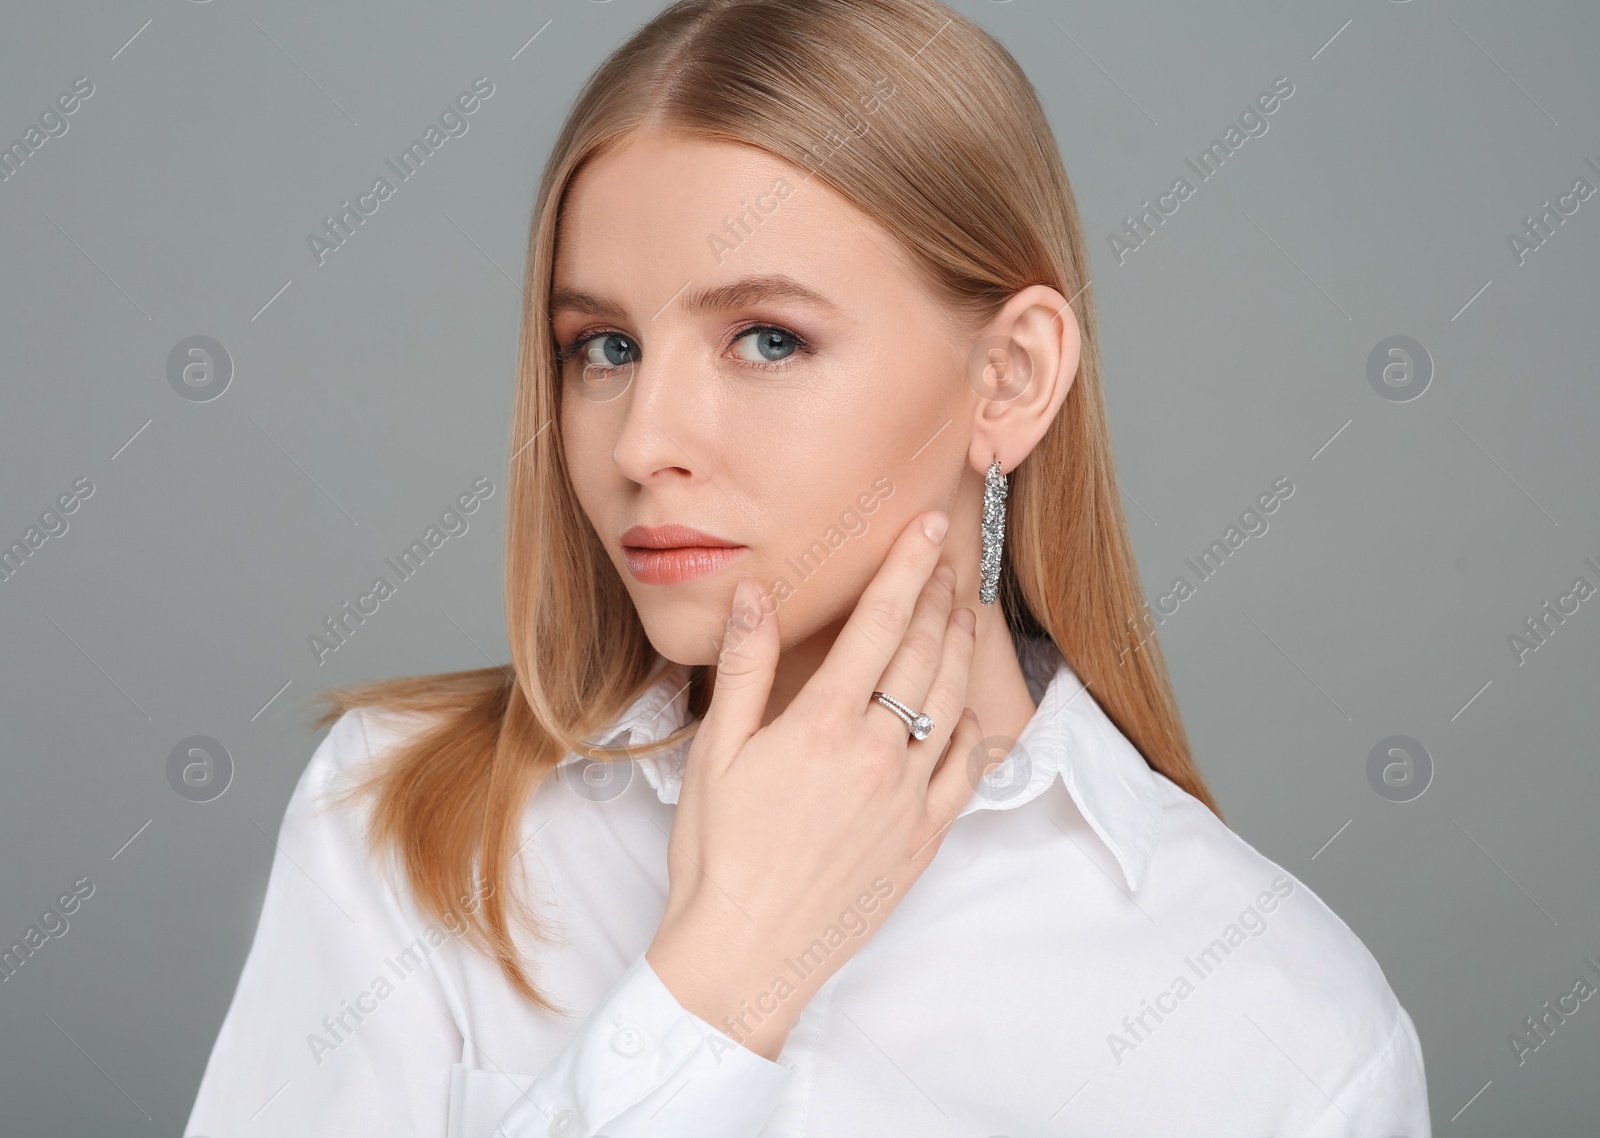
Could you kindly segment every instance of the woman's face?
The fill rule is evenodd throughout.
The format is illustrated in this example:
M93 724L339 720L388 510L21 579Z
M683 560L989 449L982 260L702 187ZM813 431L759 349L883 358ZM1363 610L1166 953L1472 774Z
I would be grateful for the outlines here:
M920 286L891 236L806 172L755 148L718 142L638 136L587 166L569 191L558 235L551 309L554 337L563 350L561 429L572 483L584 510L625 583L653 645L679 664L715 663L736 582L751 574L770 592L785 649L847 617L895 537L911 518L929 509L950 510L967 460L977 393L965 380L966 348L946 313ZM965 586L977 570L952 560Z

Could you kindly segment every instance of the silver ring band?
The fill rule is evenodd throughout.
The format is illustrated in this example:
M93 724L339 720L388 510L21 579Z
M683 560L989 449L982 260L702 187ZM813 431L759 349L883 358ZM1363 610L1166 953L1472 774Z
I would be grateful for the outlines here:
M871 698L892 712L904 722L913 738L920 741L927 738L934 730L934 722L928 715L915 711L899 700L881 691L874 691Z

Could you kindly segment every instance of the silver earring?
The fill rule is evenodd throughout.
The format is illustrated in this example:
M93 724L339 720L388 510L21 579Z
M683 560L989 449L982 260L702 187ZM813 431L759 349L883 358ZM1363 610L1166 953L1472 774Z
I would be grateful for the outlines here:
M1005 520L1005 505L1008 488L1007 478L1001 472L1001 465L997 457L991 463L986 474L982 531L981 576L979 596L982 604L993 605L997 598Z

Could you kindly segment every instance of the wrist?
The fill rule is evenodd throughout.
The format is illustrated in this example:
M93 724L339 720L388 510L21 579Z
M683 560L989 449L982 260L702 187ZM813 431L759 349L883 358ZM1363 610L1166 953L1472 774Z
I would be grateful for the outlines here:
M746 918L738 919L743 928L722 928L702 914L686 909L676 920L664 921L646 952L646 960L662 982L684 1008L751 1051L775 1061L811 992L799 993L792 977L783 979L781 952L773 951L757 939Z

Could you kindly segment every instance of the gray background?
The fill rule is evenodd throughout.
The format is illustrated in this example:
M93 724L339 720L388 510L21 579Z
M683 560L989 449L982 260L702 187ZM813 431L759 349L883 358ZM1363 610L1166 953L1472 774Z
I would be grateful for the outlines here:
M284 805L312 750L307 697L326 684L506 660L501 590L503 484L529 204L547 150L580 80L658 5L631 0L439 5L182 2L8 6L0 49L0 143L14 138L81 75L96 91L0 190L4 243L0 543L9 544L80 477L95 491L0 591L0 942L14 939L81 876L96 885L70 925L0 989L0 1130L12 1135L179 1133L253 933ZM1600 1001L1585 1006L1519 1067L1507 1036L1599 958L1596 725L1600 597L1589 600L1519 666L1506 638L1581 575L1600 587L1595 447L1600 407L1594 374L1600 198L1590 200L1520 266L1506 238L1600 160L1599 10L1591 3L1390 2L1079 5L965 0L956 6L1007 43L1044 96L1091 242L1116 453L1145 586L1158 595L1279 476L1295 494L1160 629L1197 754L1236 830L1316 890L1368 944L1421 1031L1438 1134L1589 1134L1599 1101ZM469 123L319 268L305 240L480 75L496 87ZM482 475L497 495L323 665L306 639ZM1295 94L1121 266L1106 237L1176 178L1279 75ZM224 796L194 803L168 785L167 754L197 733L223 742L236 767ZM180 399L166 376L169 351L193 334L220 340L237 369L222 398ZM1419 740L1435 766L1425 794L1405 803L1380 796L1366 774L1369 751L1394 734ZM1421 342L1436 374L1419 399L1392 402L1368 383L1368 353L1394 334Z

